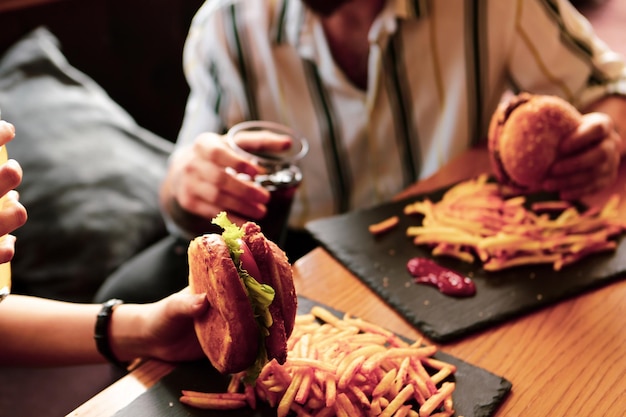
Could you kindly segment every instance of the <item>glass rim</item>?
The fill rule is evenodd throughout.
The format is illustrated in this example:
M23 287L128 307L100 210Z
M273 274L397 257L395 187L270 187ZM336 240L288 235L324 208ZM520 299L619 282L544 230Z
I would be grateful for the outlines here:
M255 120L241 122L234 125L229 129L226 135L229 146L241 155L245 155L266 163L291 163L301 160L308 152L309 148L309 144L306 138L298 131L290 127L276 122ZM274 154L270 157L265 157L261 154L247 151L239 146L236 142L234 138L236 134L245 130L265 130L288 135L292 138L294 143L299 143L300 147L292 146L288 151Z

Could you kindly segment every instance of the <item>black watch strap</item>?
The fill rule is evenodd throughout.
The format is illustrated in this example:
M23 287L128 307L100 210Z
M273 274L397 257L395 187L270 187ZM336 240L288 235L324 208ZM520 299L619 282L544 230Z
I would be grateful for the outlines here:
M101 355L105 357L111 363L121 368L125 369L127 365L116 358L111 349L110 345L109 334L111 318L114 307L123 303L123 301L118 299L111 299L102 304L102 307L97 316L95 327L94 337L97 349Z

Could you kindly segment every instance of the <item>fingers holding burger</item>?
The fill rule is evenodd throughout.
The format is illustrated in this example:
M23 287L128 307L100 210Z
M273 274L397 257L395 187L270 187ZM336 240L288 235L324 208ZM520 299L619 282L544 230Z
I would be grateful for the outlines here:
M502 102L492 116L488 134L488 145L491 165L497 180L514 192L526 194L542 191L558 192L563 199L573 200L611 185L616 179L621 157L622 137L615 131L613 120L607 114L596 112L582 114L566 100L556 96L522 93Z
M559 152L560 156L553 165L548 178L543 185L544 189L550 191L559 191L562 199L576 199L599 190L612 184L617 178L621 157L620 152L622 138L615 129L613 121L607 114L595 112L582 115L582 122L575 131L562 141Z

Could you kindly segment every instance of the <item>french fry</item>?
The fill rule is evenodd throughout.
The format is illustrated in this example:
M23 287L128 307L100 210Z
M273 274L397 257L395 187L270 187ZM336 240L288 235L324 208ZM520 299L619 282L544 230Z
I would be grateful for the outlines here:
M228 386L226 390L226 392L231 393L237 392L238 388L239 387L241 382L239 377L237 376L232 378L231 379Z
M435 256L446 256L453 257L465 262L469 263L473 263L475 259L475 255L470 252L464 251L461 245L457 245L445 243L438 243L432 250L432 254ZM477 247L476 251L478 254L481 260L484 256L484 251Z
M223 399L230 400L245 400L245 394L241 393L232 392L228 392L220 393L222 392L212 393L207 393L190 390L184 390L181 392L183 396L195 398Z
M397 226L399 222L399 216L392 216L386 219L385 219L380 222L373 224L369 225L368 229L371 234L376 235L380 235L387 232L391 230Z
M381 412L380 417L390 417L407 401L411 398L413 393L414 389L412 385L405 385L398 395L394 397L386 408Z
M332 374L326 374L322 385L325 390L325 405L328 409L334 407L336 400L337 392L336 385L336 381Z
M367 386L364 386L363 389L361 387L355 384L353 384L349 386L348 385L347 389L351 395L351 397L355 399L358 407L363 410L367 410L371 409L371 403L369 397L364 390L367 390Z
M549 201L545 202L536 202L531 204L531 208L534 212L555 211L562 211L571 207L571 203L566 201Z
M345 392L340 392L337 397L337 417L353 417L362 414L358 412L358 408L354 407L350 399Z
M247 403L245 394L231 393L203 393L191 391L183 391L179 400L182 403L196 408L205 409L221 410L236 409L244 407Z
M288 342L289 351L286 362L281 366L273 359L263 367L254 385L244 385L241 373L233 376L226 393L196 393L184 390L180 402L201 408L224 409L228 408L255 407L257 398L276 408L276 416L294 415L317 417L354 416L420 416L417 411L426 404L427 410L445 413L451 409L454 386L446 385L456 370L454 366L432 357L438 349L432 345L424 345L420 339L410 344L380 326L348 315L338 318L324 308L316 307L305 317L298 317L292 334Z
M462 182L449 189L436 204L428 199L405 205L404 213L409 215L422 214L422 226L408 226L406 236L413 238L413 244L429 246L434 256L450 256L471 264L480 259L485 270L494 271L530 264L551 264L554 270L559 270L593 253L612 250L616 247L615 238L626 231L626 220L619 217L619 195L612 195L603 207L590 207L582 213L568 201L547 201L530 204L536 211L525 209L526 199L522 196L509 197L497 184L487 182L487 175L482 175L474 179ZM557 213L556 219L544 212Z
M292 380L288 387L285 391L278 405L277 410L277 417L285 417L289 412L296 395L302 379L302 373L295 373Z
M396 378L397 373L397 369L393 368L388 371L385 375L378 383L372 393L372 395L374 398L382 396L386 394L391 388Z
M341 367L341 373L338 373L339 377L338 386L339 389L346 389L355 377L358 371L367 357L360 355L355 358L351 358L350 362L344 367ZM341 363L345 362L345 358L343 362ZM350 357L350 355L347 356Z
M305 369L302 373L302 379L299 386L295 398L294 396L294 401L300 404L304 404L308 401L310 392L312 388L313 382L313 373L312 369Z
M455 389L455 383L451 382L446 382L442 384L442 385L440 390L436 393L427 399L425 403L420 407L419 412L419 416L430 416L436 408L448 398Z

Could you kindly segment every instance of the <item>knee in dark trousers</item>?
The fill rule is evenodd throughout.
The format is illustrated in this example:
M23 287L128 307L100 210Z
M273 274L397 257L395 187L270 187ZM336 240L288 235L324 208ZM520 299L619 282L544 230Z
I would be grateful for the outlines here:
M190 241L173 236L168 236L141 252L118 268L111 276L107 278L95 296L94 301L99 303L104 302L112 298L119 298L126 302L143 303L156 301L182 289L188 284L188 266L187 249Z

